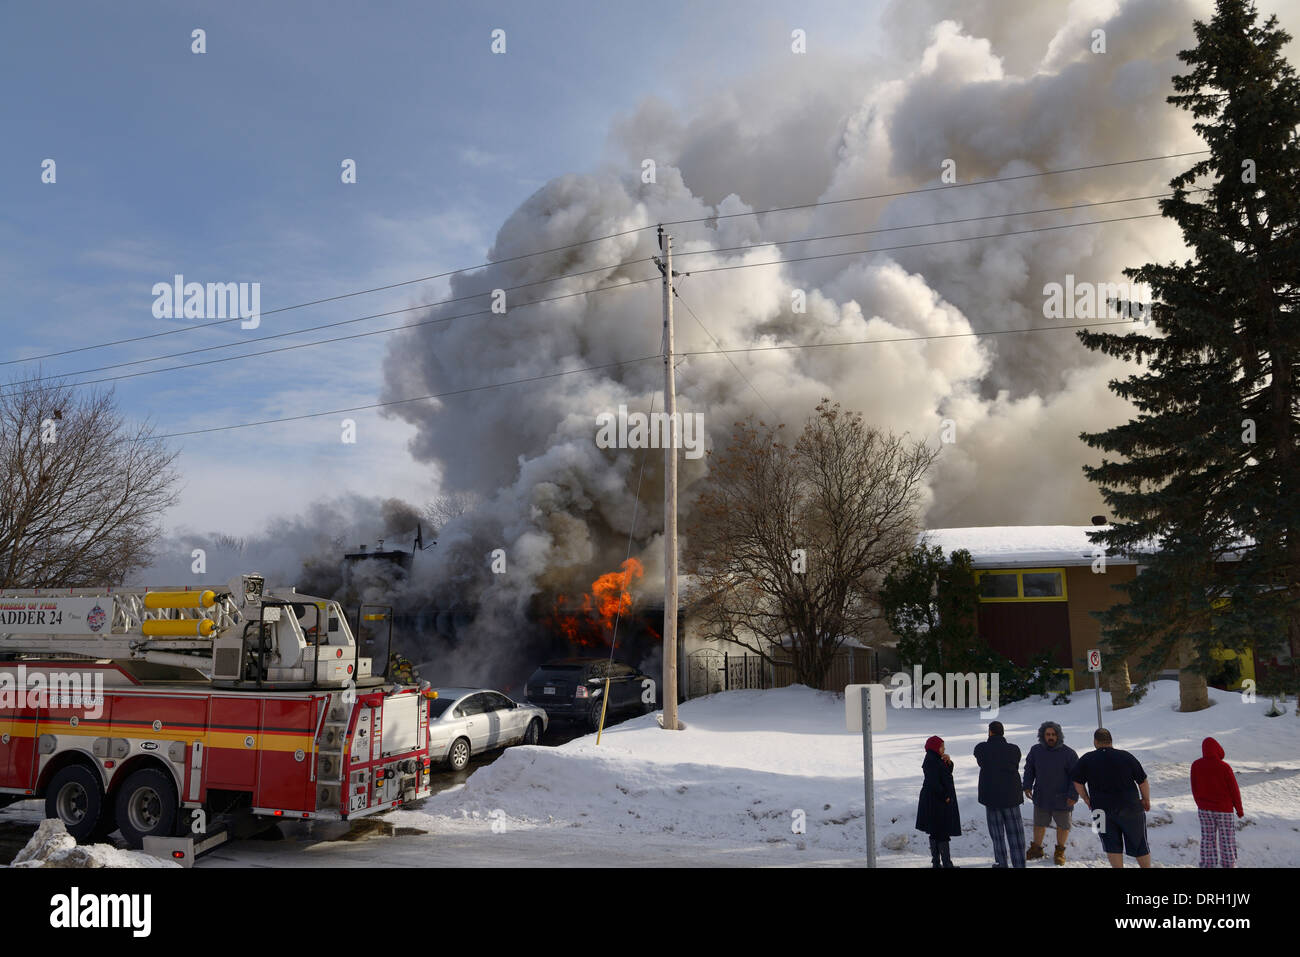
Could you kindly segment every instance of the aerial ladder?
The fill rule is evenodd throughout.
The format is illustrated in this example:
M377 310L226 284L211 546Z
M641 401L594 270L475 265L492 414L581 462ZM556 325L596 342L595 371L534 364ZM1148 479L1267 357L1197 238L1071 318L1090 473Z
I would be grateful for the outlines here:
M259 574L236 576L223 589L193 588L18 589L0 591L0 654L37 655L51 658L76 657L145 663L199 671L217 688L345 687L382 683L371 675L372 659L359 655L359 647L337 602L300 595L294 589L270 592Z
M45 796L48 816L58 816L78 840L99 839L117 827L130 845L172 838L186 829L187 808L199 838L206 836L206 815L233 804L264 816L343 820L391 809L429 793L427 689L386 677L392 615L380 606L362 606L357 617L358 632L378 632L387 621L389 634L370 643L384 665L376 670L338 602L267 586L261 574L235 576L224 587L0 589L0 802ZM55 701L51 691L75 684L78 696ZM178 859L193 859L194 843L177 852Z

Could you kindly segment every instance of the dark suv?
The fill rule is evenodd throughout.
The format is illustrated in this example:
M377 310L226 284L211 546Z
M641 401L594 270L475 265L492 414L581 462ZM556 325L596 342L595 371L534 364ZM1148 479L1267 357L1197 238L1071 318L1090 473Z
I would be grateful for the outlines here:
M609 678L609 701L605 715L606 725L630 714L645 714L655 709L655 687L654 681L630 666L602 658L566 658L548 662L537 669L527 681L526 694L529 703L544 709L551 720L562 719L584 723L594 730L599 723L604 696L606 674Z

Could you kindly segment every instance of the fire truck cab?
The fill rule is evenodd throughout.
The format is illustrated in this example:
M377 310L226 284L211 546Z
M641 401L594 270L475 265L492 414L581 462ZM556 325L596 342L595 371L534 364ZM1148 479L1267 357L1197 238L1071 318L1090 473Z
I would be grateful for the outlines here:
M47 817L59 817L78 841L94 841L118 829L128 844L140 848L146 838L206 834L219 816L235 810L271 818L347 820L388 810L429 794L427 690L378 675L336 601L267 588L257 574L236 577L224 588L0 590L0 806L14 800L45 798ZM358 612L358 632L377 631L389 614Z

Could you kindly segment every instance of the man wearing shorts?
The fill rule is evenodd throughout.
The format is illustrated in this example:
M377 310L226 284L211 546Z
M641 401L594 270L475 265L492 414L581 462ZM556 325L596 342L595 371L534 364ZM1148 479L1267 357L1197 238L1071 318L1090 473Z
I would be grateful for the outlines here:
M1022 785L1025 796L1033 801L1033 840L1027 852L1027 860L1041 859L1044 855L1043 842L1047 826L1055 823L1056 845L1053 860L1056 865L1063 865L1073 808L1078 799L1072 777L1078 757L1075 751L1064 744L1064 735L1060 725L1053 721L1045 721L1038 730L1038 743L1031 748L1025 761Z
M1094 750L1081 757L1074 768L1073 780L1079 795L1093 812L1094 825L1099 831L1104 850L1113 868L1122 868L1124 854L1135 857L1142 868L1150 867L1150 855L1146 834L1145 812L1150 810L1149 784L1143 768L1131 753L1114 748L1111 733L1102 727L1094 733Z

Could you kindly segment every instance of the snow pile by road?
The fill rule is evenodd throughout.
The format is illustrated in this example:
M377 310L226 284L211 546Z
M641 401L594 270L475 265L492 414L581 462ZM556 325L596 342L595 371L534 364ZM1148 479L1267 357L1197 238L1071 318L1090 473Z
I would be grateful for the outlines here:
M181 867L176 862L162 860L139 852L120 850L108 844L78 845L60 819L44 819L28 843L13 860L11 866L17 868L136 868Z
M390 819L435 833L484 828L496 833L544 829L587 843L625 844L638 838L681 839L684 852L699 844L755 852L754 864L861 858L864 848L861 735L844 731L843 696L792 687L778 690L729 692L687 702L680 710L688 731L664 732L650 715L607 730L599 747L591 735L557 748L517 747L472 775L464 786L432 797L421 810L394 812ZM1211 690L1213 707L1195 714L1177 713L1177 683L1158 682L1140 705L1113 714L1103 696L1104 720L1119 747L1134 752L1150 776L1152 801L1148 822L1154 861L1164 866L1196 866L1200 830L1188 773L1206 735L1219 739L1240 782L1246 813L1239 832L1240 866L1296 866L1300 861L1300 724L1293 715L1267 719L1267 701L1244 703L1239 695ZM977 710L889 710L887 730L875 736L876 823L881 865L928 866L927 838L913 828L924 740L933 733L942 736L953 759L964 833L951 845L956 862L972 865L992 862L983 810L976 800L978 770L971 751L987 734L987 721ZM1009 739L1027 753L1043 720L1062 724L1068 744L1081 754L1089 750L1096 718L1091 691L1078 693L1067 706L1036 698L1000 709ZM1106 865L1080 802L1067 853L1068 865Z

